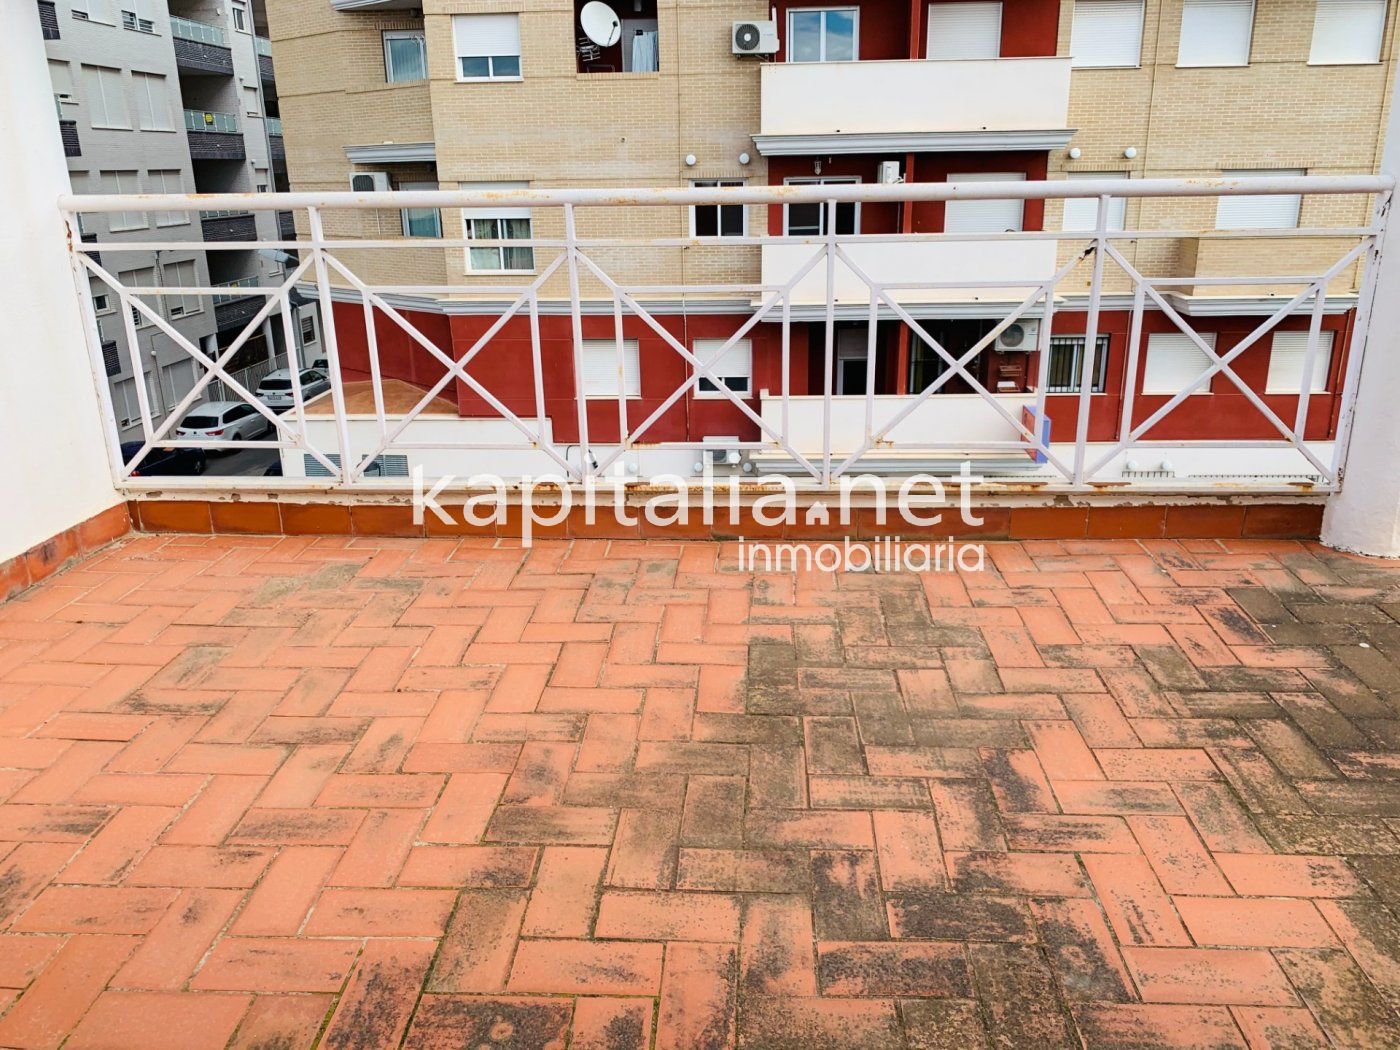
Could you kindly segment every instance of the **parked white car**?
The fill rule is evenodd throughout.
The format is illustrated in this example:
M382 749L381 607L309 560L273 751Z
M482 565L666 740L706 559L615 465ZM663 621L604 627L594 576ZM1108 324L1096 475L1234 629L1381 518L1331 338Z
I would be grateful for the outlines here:
M289 369L279 369L268 374L259 384L256 392L259 399L269 407L281 409L292 407L295 403L292 374ZM303 401L307 401L329 390L330 384L327 374L319 369L307 368L299 373Z
M187 414L175 430L178 438L214 442L226 442L258 439L271 430L271 423L250 404L240 401L216 401L198 405Z

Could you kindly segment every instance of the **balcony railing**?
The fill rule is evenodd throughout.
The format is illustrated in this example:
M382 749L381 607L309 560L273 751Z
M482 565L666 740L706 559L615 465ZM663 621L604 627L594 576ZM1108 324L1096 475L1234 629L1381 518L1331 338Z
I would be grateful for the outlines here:
M272 53L272 49L270 39L262 36L254 36L254 44L256 55L270 57Z
M568 487L604 479L725 474L768 490L781 480L810 492L832 492L845 477L947 474L972 461L985 493L1168 494L1182 498L1286 493L1314 498L1336 490L1374 292L1374 263L1391 201L1392 180L1367 176L1266 177L661 189L63 197L70 224L80 212L306 209L308 235L284 278L265 285L250 277L216 287L161 288L161 295L202 295L247 312L216 354L183 335L91 255L95 250L150 251L160 242L78 242L72 247L98 290L122 300L197 361L201 381L160 423L140 405L146 446L199 445L170 438L170 428L216 379L273 423L272 437L243 445L281 450L284 477L159 479L160 488L408 492L413 481L368 476L381 455L403 455L425 484L487 472L515 480L549 474ZM1116 229L1114 198L1153 198L1152 216L1200 214L1186 199L1288 194L1338 198L1326 214L1371 216L1355 225L1220 232L1211 237L1331 245L1322 255L1271 254L1219 277L1176 273L1159 265L1203 232L1198 228ZM842 209L859 203L870 218L919 203L1022 201L1027 215L1062 197L1094 202L1092 230L974 233L837 232ZM269 323L292 345L306 295L317 302L330 387L305 390L294 375L291 407L279 416L227 373L228 361ZM804 205L827 216L820 234L770 234L768 221L735 238L581 236L578 227L612 232L632 210L741 205L779 225L783 209ZM490 208L532 217L533 227L502 224L475 239L360 236L356 213ZM411 284L413 253L510 266L445 284ZM135 477L114 451L113 476L126 492L155 484ZM1063 354L1112 336L1107 375L1094 353ZM688 325L715 339L699 347L676 337ZM212 253L249 246L179 242ZM97 374L104 366L95 328L90 349ZM699 279L677 281L682 256ZM1233 318L1228 332L1215 331L1222 311ZM467 324L435 307L443 299Z
M170 20L171 34L174 38L220 47L227 47L227 38L223 29L218 26L179 16L172 16Z
M261 279L255 276L251 276L227 281L217 282L212 286L216 289L231 289L231 291L216 292L212 293L212 301L215 306L249 298L251 294L247 289L255 289L261 287Z
M186 131L205 133L221 133L238 134L240 129L237 114L224 112L204 111L185 109L184 114Z
M283 135L283 126L281 118L271 117L266 117L265 122L266 130L269 135L279 137Z

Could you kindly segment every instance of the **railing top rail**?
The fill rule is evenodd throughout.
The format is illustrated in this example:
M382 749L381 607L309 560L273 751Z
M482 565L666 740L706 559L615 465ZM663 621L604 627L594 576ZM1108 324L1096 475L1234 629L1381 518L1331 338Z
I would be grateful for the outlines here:
M189 211L241 208L260 212L310 207L351 210L454 207L661 206L725 203L758 205L829 202L879 202L968 200L1093 198L1105 195L1117 197L1186 197L1291 194L1345 195L1389 192L1396 181L1386 176L1358 175L1072 180L1001 182L801 185L685 188L589 189L539 189L480 191L444 190L428 191L214 194L61 195L59 207L76 212L114 212L140 210Z

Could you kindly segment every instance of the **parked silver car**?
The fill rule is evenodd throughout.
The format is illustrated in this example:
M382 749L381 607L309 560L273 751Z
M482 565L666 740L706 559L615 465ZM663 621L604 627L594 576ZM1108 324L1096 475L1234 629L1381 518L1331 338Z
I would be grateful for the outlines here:
M216 401L198 405L189 412L175 430L178 438L214 442L225 442L258 439L271 430L271 422L250 404L240 401Z
M268 407L280 409L288 408L294 405L293 380L290 369L279 369L268 374L259 384L256 392L259 399ZM313 368L302 369L299 375L303 402L330 390L330 382L326 372Z

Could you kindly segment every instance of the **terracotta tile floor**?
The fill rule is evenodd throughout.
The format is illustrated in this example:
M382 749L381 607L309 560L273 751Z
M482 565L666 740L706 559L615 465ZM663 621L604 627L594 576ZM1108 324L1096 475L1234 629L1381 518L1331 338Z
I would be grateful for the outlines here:
M1400 569L1297 544L1199 541L1000 544L984 575L751 576L733 571L732 545L578 541L518 549L452 541L174 537L135 537L0 608L0 1046L90 1048L676 1048L1267 1047L1400 1046Z

